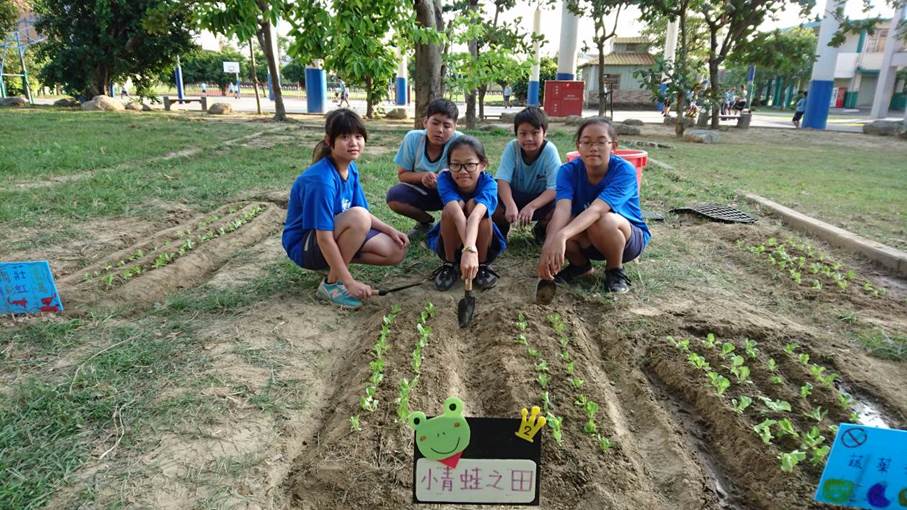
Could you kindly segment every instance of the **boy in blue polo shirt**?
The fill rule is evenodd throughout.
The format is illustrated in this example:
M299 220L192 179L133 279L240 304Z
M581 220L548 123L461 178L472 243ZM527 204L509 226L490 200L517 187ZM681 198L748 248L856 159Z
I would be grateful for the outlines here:
M491 219L498 203L498 190L494 179L484 171L488 163L482 143L470 136L461 136L451 143L448 159L449 169L438 175L438 188L443 206L440 222L427 235L427 244L444 262L432 275L436 288L442 291L450 289L458 279L475 280L476 287L483 290L491 288L496 284L498 276L489 265L506 247L506 240Z
M504 149L496 176L501 206L495 211L493 220L506 237L513 223L524 225L536 221L533 231L535 239L540 243L544 240L546 228L554 209L557 170L561 165L560 157L557 149L552 142L545 139L548 126L546 116L542 110L536 107L529 107L516 114L514 121L514 130L516 137Z
M628 291L630 282L622 267L623 263L636 259L647 245L651 235L640 211L638 185L635 168L628 162L611 154L612 144L616 136L612 125L603 118L590 118L581 124L576 135L576 143L581 157L562 166L558 172L555 210L548 229L548 237L542 250L538 267L539 278L567 283L592 272L591 260L606 260L604 289L609 292L624 293ZM570 265L561 271L565 256Z
M389 189L386 198L388 206L397 213L416 220L417 224L409 234L411 238L425 235L433 226L434 218L428 211L439 211L443 208L437 188L437 174L446 168L449 143L462 134L456 130L458 108L454 103L445 99L436 99L429 104L423 122L424 130L412 130L407 133L397 153L394 161L398 168L398 177L400 182Z

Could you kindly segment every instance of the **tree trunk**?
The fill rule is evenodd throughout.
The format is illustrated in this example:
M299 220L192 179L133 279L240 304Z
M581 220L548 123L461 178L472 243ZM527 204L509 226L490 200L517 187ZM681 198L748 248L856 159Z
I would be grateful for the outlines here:
M375 93L373 89L373 80L371 76L367 76L365 80L366 91L367 97L367 105L366 116L369 120L373 118L373 97Z
M256 101L257 113L259 116L262 112L261 107L260 97L258 89L258 84L255 59L254 52L251 39L249 42L251 68Z
M441 44L416 44L415 51L415 73L414 77L415 101L414 127L421 128L423 115L431 101L442 96L441 64ZM414 0L414 5L417 21L422 27L440 32L444 31L441 4L441 0Z
M477 90L474 89L466 91L466 129L475 129L476 125L476 102ZM468 49L474 63L478 60L478 47L476 39L468 42Z
M675 65L681 67L680 72L686 75L688 62L687 63L688 53L686 27L686 5L682 5L679 13L680 45L680 51L678 60ZM678 138L682 138L685 130L685 91L682 86L677 95L676 103L677 121L675 124L675 134ZM678 72L675 66L675 74Z
M478 104L479 112L478 117L481 121L485 119L484 106L485 98L488 88L487 84L479 87L478 92Z
M717 107L718 103L719 86L718 79L718 68L719 64L717 52L718 51L717 34L718 28L709 24L710 42L708 66L709 67L710 95L712 105L711 110L711 129L718 130L720 125L719 110Z
M283 101L279 79L276 57L273 50L273 45L271 37L271 23L267 19L260 24L261 31L263 36L263 48L267 61L268 67L271 77L271 87L273 92L275 105L275 114L274 119L278 121L283 121L287 120L286 111Z

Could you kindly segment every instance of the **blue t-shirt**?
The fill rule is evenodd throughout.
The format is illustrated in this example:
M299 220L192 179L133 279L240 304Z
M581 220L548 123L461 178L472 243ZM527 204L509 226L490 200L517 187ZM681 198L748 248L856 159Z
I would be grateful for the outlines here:
M561 164L560 156L556 147L549 141L545 141L536 160L530 164L525 163L520 146L517 140L512 140L504 149L495 178L509 183L514 190L527 194L538 196L547 189L556 189L557 177L557 172Z
M609 159L608 170L600 182L595 185L589 183L586 168L580 157L561 166L557 180L556 202L565 199L572 200L571 214L575 217L587 208L596 199L600 199L609 205L613 212L625 218L632 224L641 229L644 235L644 243L648 243L651 236L650 232L642 217L639 200L639 191L635 168L628 162L612 154Z
M806 102L806 97L799 99L796 104L795 111L798 112L805 112Z
M437 187L442 203L446 206L449 202L458 201L466 202L472 199L478 204L484 205L487 209L486 213L487 217L491 218L498 204L498 190L496 180L489 174L483 171L479 176L476 187L471 194L459 191L450 171L445 170L438 175ZM440 222L437 222L426 236L426 243L432 251L436 251L440 234ZM492 225L493 233L499 244L501 253L507 248L506 239L495 225Z
M443 148L441 153L437 160L430 161L426 153L427 139L426 132L423 128L422 130L412 130L407 133L396 154L394 161L397 166L406 170L418 172L427 172L438 173L447 168L447 156L450 143L463 134L456 130Z
M334 217L352 207L360 206L368 209L368 204L359 181L359 175L355 162L350 162L347 179L343 180L330 158L325 157L312 165L296 178L290 193L287 213L282 240L284 249L294 261L301 252L303 239L310 230L334 231Z

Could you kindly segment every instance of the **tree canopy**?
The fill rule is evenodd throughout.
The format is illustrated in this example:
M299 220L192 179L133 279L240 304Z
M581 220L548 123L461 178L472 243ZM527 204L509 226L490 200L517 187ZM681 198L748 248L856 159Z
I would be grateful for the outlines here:
M18 15L16 7L12 2L12 0L0 0L0 35L4 35L15 27Z
M112 83L132 79L138 94L147 95L162 70L174 61L177 55L187 52L193 47L189 14L180 2L172 0L132 0L125 2L110 0L38 0L33 4L38 17L36 29L48 38L39 48L39 57L47 61L40 73L41 82L49 85L61 84L68 93L84 98L89 98L104 93Z

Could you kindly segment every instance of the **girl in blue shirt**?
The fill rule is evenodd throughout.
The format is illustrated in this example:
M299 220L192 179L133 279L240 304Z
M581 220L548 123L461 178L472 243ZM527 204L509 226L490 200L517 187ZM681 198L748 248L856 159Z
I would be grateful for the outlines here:
M649 229L643 220L639 204L639 192L635 168L628 162L610 153L616 136L612 125L604 118L590 118L581 124L576 135L576 143L581 157L560 167L557 179L555 211L548 227L548 237L543 247L538 267L539 278L549 280L554 279L560 283L571 283L575 278L592 273L591 260L606 260L605 291L623 293L628 291L630 282L622 267L623 263L636 259L642 252L650 238ZM565 258L570 262L569 266L561 271Z
M301 267L312 270L328 270L327 274L320 284L316 294L341 307L357 308L376 291L367 284L357 281L349 272L349 264L353 262L376 265L394 265L403 261L409 241L406 235L389 226L370 213L359 179L359 173L355 161L360 157L367 139L366 129L360 117L350 109L338 109L327 115L324 139L316 146L313 164L296 179L290 193L287 217L282 238L283 245L289 257Z
M450 289L459 277L465 281L474 280L476 287L484 290L492 287L496 284L498 276L489 265L506 247L506 240L491 218L498 204L498 189L494 179L485 172L488 162L481 142L470 136L462 136L451 142L448 154L448 169L438 175L437 186L442 204L441 221L427 233L427 245L445 262L432 275L437 289L443 291Z

